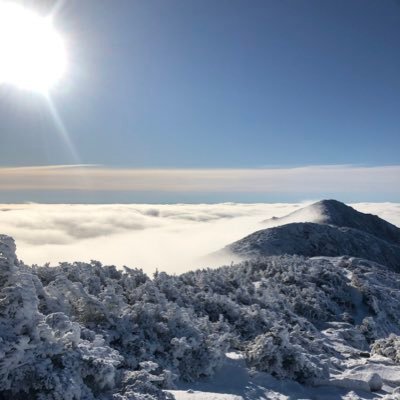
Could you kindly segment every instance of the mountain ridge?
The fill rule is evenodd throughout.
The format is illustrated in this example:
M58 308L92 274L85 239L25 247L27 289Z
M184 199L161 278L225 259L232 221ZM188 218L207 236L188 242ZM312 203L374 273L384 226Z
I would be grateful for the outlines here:
M264 223L273 223L275 226L293 222L311 222L336 226L353 228L364 231L394 244L400 245L400 228L374 214L360 212L340 201L332 199L325 199L294 211L282 217L275 217L262 221Z
M325 217L324 223L326 224L357 229L371 234L394 244L400 245L400 228L376 215L367 213L363 213L339 201L330 199L331 200L323 200L314 204L322 209Z
M381 264L398 271L400 270L400 229L375 215L362 213L336 200L322 200L279 219L288 223L277 226L260 230L230 244L224 248L222 252L233 254L242 258L288 254L296 254L308 257L323 256L337 256L344 255L364 258ZM312 215L312 221L299 222L295 220Z

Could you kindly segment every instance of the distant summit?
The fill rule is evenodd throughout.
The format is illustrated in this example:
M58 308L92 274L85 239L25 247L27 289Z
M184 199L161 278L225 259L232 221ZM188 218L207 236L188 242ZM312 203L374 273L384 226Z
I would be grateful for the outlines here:
M344 255L363 258L385 265L394 270L400 271L400 229L394 225L374 215L362 213L336 200L322 200L279 219L269 220L278 226L257 231L227 246L223 251L233 254L242 258L250 258L262 256L289 254L296 254L308 257L323 256L340 256Z
M280 218L275 217L271 219L263 221L265 223L273 223L274 226L298 222L308 222L331 225L339 227L345 227L357 229L368 233L393 244L400 245L400 228L399 228L375 215L362 213L347 205L339 201L330 199L331 200L322 200L300 209Z
M322 220L321 223L338 226L339 227L347 227L357 229L363 231L394 244L400 245L400 228L399 228L375 215L362 213L347 205L336 200L323 200L309 206L320 210Z

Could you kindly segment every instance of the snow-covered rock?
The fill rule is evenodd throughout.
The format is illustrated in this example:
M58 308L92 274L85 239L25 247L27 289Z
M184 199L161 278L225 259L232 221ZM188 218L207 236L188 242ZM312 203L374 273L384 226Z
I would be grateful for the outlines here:
M400 365L400 336L392 334L388 337L376 341L372 347L372 353L375 354L382 355L391 359L396 363ZM399 378L400 380L400 375Z

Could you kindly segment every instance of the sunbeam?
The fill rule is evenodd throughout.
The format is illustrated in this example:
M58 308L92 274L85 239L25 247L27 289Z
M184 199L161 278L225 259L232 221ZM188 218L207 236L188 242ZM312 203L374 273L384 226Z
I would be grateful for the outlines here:
M44 98L47 104L52 118L56 128L57 132L67 147L73 162L73 164L80 164L80 160L77 152L73 143L70 138L67 128L65 126L53 101L48 93L44 94Z
M53 6L52 7L48 15L52 19L56 18L55 17L65 5L67 1L68 0L57 0Z

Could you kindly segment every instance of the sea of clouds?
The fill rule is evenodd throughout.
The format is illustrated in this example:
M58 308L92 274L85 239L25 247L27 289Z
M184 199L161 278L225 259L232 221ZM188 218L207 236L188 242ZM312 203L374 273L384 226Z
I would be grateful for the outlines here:
M0 232L14 237L16 241L18 257L28 264L42 264L49 262L54 265L63 261L89 261L93 259L118 266L140 267L147 273L152 274L156 268L171 273L180 273L194 268L212 266L217 263L231 263L230 259L216 261L204 256L220 249L226 245L257 230L279 224L279 221L265 221L273 217L282 217L310 203L241 204L237 203L224 203L222 204L192 204L155 205L137 204L84 205L44 204L8 204L0 205ZM400 227L400 203L358 203L350 205L360 211L375 214Z

